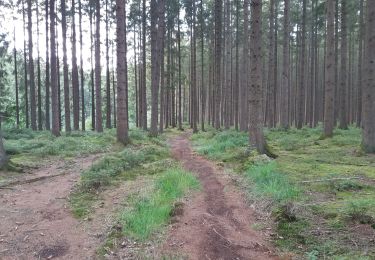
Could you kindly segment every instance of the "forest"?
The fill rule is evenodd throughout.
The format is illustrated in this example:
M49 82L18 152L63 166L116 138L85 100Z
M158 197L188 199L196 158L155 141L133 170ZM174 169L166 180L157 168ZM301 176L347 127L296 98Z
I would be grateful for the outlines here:
M66 0L0 0L0 259L184 259L201 260L260 259L284 260L300 259L375 260L375 0Z

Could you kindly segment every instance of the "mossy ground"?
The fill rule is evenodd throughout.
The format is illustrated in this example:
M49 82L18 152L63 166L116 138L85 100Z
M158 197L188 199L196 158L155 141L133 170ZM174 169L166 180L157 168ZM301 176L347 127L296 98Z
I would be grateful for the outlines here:
M242 133L232 130L218 132L212 129L193 136L192 139L197 152L211 159L224 162L242 176L249 185L247 186L251 196L271 201L276 225L277 234L275 242L282 250L296 252L301 258L318 259L373 259L375 255L375 246L373 238L375 222L375 155L364 155L361 149L361 129L352 127L347 130L335 130L334 137L329 139L321 139L322 128L318 127L313 129L308 128L284 130L275 129L266 131L266 137L271 150L279 156L273 162L263 161L247 149L248 133ZM295 219L290 220L285 219L285 214L295 214ZM292 205L290 209L285 212L285 205Z

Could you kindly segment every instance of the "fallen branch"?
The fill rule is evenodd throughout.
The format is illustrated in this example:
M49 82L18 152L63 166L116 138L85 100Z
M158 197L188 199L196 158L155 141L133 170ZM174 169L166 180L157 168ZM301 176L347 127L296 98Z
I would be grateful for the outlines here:
M8 187L25 184L28 184L51 178L62 176L69 174L69 172L65 172L61 173L52 175L47 175L34 178L28 179L23 179L19 180L11 181L7 183L0 185L0 189L12 189Z

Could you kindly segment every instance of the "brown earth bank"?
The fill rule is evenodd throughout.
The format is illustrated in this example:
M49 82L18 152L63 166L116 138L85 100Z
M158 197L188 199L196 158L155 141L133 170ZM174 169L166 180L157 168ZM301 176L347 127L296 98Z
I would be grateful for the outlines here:
M196 155L192 150L189 140L189 134L187 133L177 137L171 141L172 152L175 158L181 161L185 169L196 174L201 183L202 189L194 198L185 204L182 215L175 218L176 223L172 225L170 233L163 248L163 254L168 255L175 255L179 251L178 255L182 255L189 259L227 260L234 259L252 259L256 260L271 259L279 259L275 251L265 237L265 235L252 229L251 226L256 223L253 211L250 209L243 196L218 167L213 163L200 156Z
M90 156L77 158L69 162L61 161L54 162L47 166L35 170L29 174L25 179L30 180L34 178L47 177L35 182L28 182L17 185L13 185L7 188L0 189L0 259L4 260L23 259L90 259L98 245L98 238L89 234L82 224L72 216L67 204L68 196L75 183L79 178L82 171L90 167L93 163L101 155L92 155ZM53 175L59 175L50 179L49 177Z

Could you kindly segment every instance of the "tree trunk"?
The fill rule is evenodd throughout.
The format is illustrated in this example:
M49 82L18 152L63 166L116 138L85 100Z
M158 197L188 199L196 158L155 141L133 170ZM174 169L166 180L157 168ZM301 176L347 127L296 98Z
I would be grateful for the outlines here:
M76 35L75 14L75 0L72 0L72 78L73 110L73 124L74 130L79 130L79 78L77 61L76 48Z
M177 20L178 18L177 24L178 22L178 36L177 34L178 40L178 97L179 101L178 108L178 124L179 130L182 130L182 119L183 121L182 114L182 90L181 67L181 54L182 56L181 49L181 40L180 21L180 5L179 7L178 16Z
M251 31L250 52L252 59L250 72L251 80L249 83L249 91L250 95L249 100L249 140L250 146L254 147L261 154L266 154L266 143L263 131L263 127L262 92L263 94L262 85L262 34L261 30L262 8L262 0L252 0L251 5Z
M301 52L299 76L299 85L297 89L297 107L296 128L301 129L304 123L305 107L305 76L306 70L305 71L306 60L306 9L307 1L303 0L303 8L302 21L301 44Z
M79 22L80 42L80 66L81 86L81 127L82 131L85 131L86 128L85 123L86 118L85 113L85 104L84 85L84 78L83 59L83 54L82 56L83 50L83 42L82 23L82 9L81 0L78 0L79 6Z
M116 21L117 25L116 29L117 41L117 140L124 144L129 144L128 129L128 90L127 57L126 27L125 0L116 0Z
M0 131L0 169L3 169L6 165L8 161L8 158L5 151L3 143L2 133Z
M45 126L46 130L50 130L50 68L49 47L49 23L48 25L49 19L49 0L45 0L45 35L46 53L46 57L45 64L46 62L45 77Z
M332 137L333 133L334 125L334 109L335 87L335 63L334 26L335 5L334 0L328 0L326 4L326 11L327 27L326 40L327 48L326 52L325 73L325 100L324 108L325 106L324 119L324 137Z
M90 56L91 70L90 74L91 86L91 118L92 130L95 130L96 126L96 121L95 102L95 91L94 72L94 67L93 63L94 59L93 54L94 44L93 37L93 17L94 11L92 6L90 5L89 17L90 23L90 52L91 58Z
M61 0L61 5L62 25L61 23L62 29L63 51L63 63L64 85L64 97L65 119L65 130L68 134L71 130L70 107L70 96L69 75L69 71L67 59L66 35L67 28L66 15L66 11L65 0Z
M36 1L36 5L37 19L37 75L38 83L37 87L38 107L38 129L39 131L43 130L42 121L42 102L41 83L41 72L40 61L39 34L40 36L39 29L39 6L38 1Z
M341 57L340 80L340 123L339 125L340 129L348 129L348 125L347 112L348 112L347 105L347 62L348 49L347 42L347 0L342 0L341 5Z
M29 106L28 87L28 74L27 57L27 53L26 32L25 9L24 5L24 1L22 1L22 8L23 22L23 26L24 46L24 91L25 91L24 95L25 103L25 114L26 128L29 128L29 120L30 122L29 115Z
M357 97L357 110L356 123L357 127L361 127L362 121L362 94L363 76L362 71L363 73L363 52L364 30L365 29L364 22L364 0L360 0L360 8L359 29L359 41L358 46L359 44L358 55L358 69L357 90L358 88Z
M215 0L215 8L214 12L215 18L215 74L214 78L215 98L215 115L214 124L216 129L219 129L221 125L220 119L221 101L221 57L222 49L221 51L222 43L221 45L222 37L222 7L223 3L222 0Z
M96 23L95 44L95 85L96 107L96 131L99 132L103 132L102 117L102 105L101 84L101 66L100 59L101 61L100 42L100 0L96 0L95 2L96 6Z
M370 0L371 1L367 1L366 28L366 37L365 44L366 48L365 53L364 73L365 79L363 86L363 139L362 144L365 151L369 153L375 153L375 87L375 51L374 53L375 45L375 2Z
M269 32L269 44L268 57L269 55L268 64L268 73L267 102L268 106L266 107L267 113L266 112L267 118L267 126L271 128L274 127L274 116L275 110L274 112L275 92L275 41L274 37L275 25L275 0L270 0L270 10L269 27L270 25Z
M20 126L20 120L19 101L19 89L18 80L17 61L17 56L16 45L16 41L15 26L14 28L14 32L13 36L14 46L13 52L14 66L15 86L16 104L16 125L18 129Z
M111 96L110 79L109 60L109 37L108 39L109 29L108 10L108 0L106 0L105 5L106 5L105 9L106 15L106 128L111 128Z
M55 39L56 41L55 28L55 0L50 0L50 36L51 40L50 44L51 52L51 91L52 113L52 134L56 136L60 136L59 115L59 111L58 90L57 73L58 73L57 69L56 48L56 44Z
M29 62L28 66L29 78L30 90L29 88L30 110L30 114L31 126L32 130L37 130L36 108L36 102L35 81L34 67L33 54L33 40L32 35L33 37L32 26L32 2L31 0L27 0L28 6L28 46Z
M248 90L249 74L248 76L250 58L249 53L249 0L244 0L244 6L243 4L244 14L244 42L242 60L243 65L242 68L242 80L240 88L240 126L240 131L248 131Z
M147 131L147 95L146 78L147 74L146 63L146 24L147 26L146 17L146 0L143 0L142 15L142 85L142 90L140 94L141 96L141 106L140 115L143 129Z
M281 91L281 126L284 130L289 128L289 120L288 116L289 112L289 105L288 101L289 95L289 55L290 57L289 48L290 48L289 43L290 32L289 9L289 0L284 0L284 26L283 49L283 66L282 70Z

